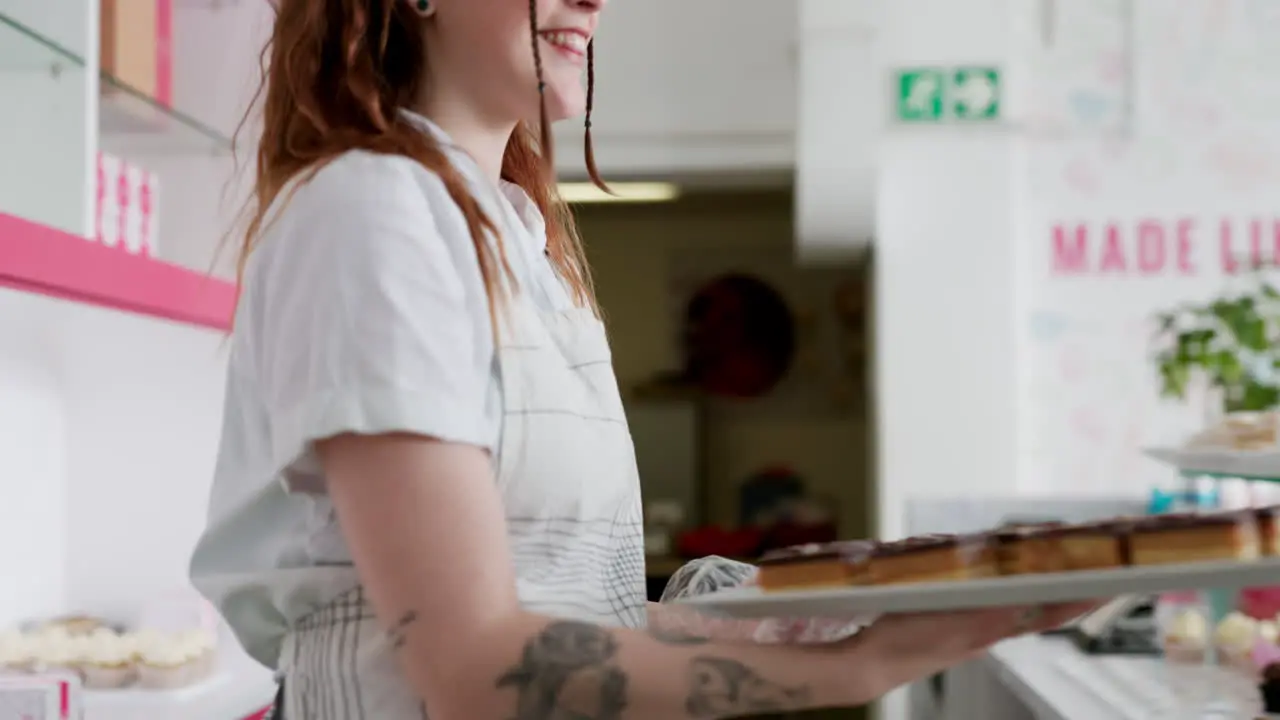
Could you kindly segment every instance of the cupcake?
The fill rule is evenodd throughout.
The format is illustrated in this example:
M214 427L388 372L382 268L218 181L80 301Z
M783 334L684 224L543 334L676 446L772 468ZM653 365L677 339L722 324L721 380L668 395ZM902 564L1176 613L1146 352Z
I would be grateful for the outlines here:
M1218 625L1214 633L1214 641L1219 657L1219 665L1244 671L1253 674L1256 670L1251 656L1259 635L1259 622L1239 612L1234 612L1225 617Z
M42 673L63 674L73 675L83 680L84 653L86 646L84 638L73 637L62 631L52 630L32 635L32 666L34 671Z
M125 638L112 631L106 630L93 634L87 641L83 666L82 667L85 687L91 689L117 689L127 686L133 681L135 674L135 666L132 646Z
M1258 638L1263 641L1271 645L1277 645L1280 641L1280 624L1273 620L1262 620L1258 622Z
M137 667L139 685L144 688L157 690L179 688L190 684L196 680L195 659L187 649L173 639L166 638L149 644L141 650L139 663Z
M216 637L211 633L204 630L192 630L177 635L176 642L193 658L192 665L193 680L198 681L209 678L215 673L217 656L216 649Z
M31 643L26 636L18 632L0 633L0 674L27 673L31 668L32 660Z
M1179 613L1164 632L1163 645L1166 659L1172 662L1181 662L1198 663L1203 661L1207 640L1208 628L1204 615L1194 609L1186 609Z

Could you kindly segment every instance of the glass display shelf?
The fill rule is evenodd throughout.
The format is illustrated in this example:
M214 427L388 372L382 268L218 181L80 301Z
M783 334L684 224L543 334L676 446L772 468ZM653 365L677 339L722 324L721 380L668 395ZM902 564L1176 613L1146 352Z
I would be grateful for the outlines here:
M104 71L100 74L99 145L103 151L126 158L137 152L222 154L231 151L231 139L203 123L152 98ZM46 74L51 82L77 83L87 68L83 57L25 24L0 12L0 75L19 73ZM5 102L19 102L17 98L8 98Z

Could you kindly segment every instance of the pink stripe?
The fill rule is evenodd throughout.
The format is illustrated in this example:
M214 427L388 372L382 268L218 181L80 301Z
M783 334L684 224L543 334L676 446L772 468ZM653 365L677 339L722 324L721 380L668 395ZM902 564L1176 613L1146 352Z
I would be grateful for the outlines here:
M172 0L155 0L157 4L156 50L157 54L156 100L164 106L172 106L173 65L173 54L172 50L173 26Z
M169 263L106 247L87 239L0 213L0 285L33 293L220 330L229 330L236 298L235 284Z

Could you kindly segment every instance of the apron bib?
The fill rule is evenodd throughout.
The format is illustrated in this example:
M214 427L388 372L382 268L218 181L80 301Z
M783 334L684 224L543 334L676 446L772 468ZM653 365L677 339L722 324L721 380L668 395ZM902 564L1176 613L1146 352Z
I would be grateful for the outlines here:
M503 499L520 600L525 609L544 614L617 626L642 627L646 617L642 511L634 452L612 366L604 325L585 308L547 313L517 294L505 304L505 330L498 350L504 413L496 472ZM285 639L279 662L285 717L301 720L422 720L425 712L400 673L395 656L360 587L354 587L299 621ZM457 643L460 638L441 638L442 643Z

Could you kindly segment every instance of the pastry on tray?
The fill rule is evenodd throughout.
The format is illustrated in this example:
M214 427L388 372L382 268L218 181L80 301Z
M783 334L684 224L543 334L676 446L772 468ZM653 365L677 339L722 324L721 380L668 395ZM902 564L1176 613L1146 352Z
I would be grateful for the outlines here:
M85 659L82 670L86 688L103 690L126 687L135 680L135 667L132 644L127 637L105 629L94 633L86 641Z
M1066 569L1060 543L1062 530L1068 527L1065 523L1050 522L1044 523L1006 526L995 530L996 556L1000 575L1018 575L1048 572L1057 572Z
M994 538L987 534L966 535L924 535L881 544L874 549L868 565L868 583L876 585L914 583L971 579L995 576L999 573Z
M1236 510L1220 512L1171 514L1152 516L1135 522L1129 540L1132 565L1143 566L1218 560L1250 560L1260 557L1260 546L1257 520L1253 510Z
M32 649L30 641L21 632L0 631L0 674L24 673L30 670L32 666Z
M1280 521L1280 506L1271 506L1256 509L1255 514L1258 530L1261 554L1270 557L1280 556L1280 539L1277 532Z
M803 545L771 552L762 557L759 563L758 585L765 590L772 590L854 585L866 583L868 562L876 543L869 541L844 541L832 543Z
M1280 414L1273 412L1245 413L1233 413L1218 424L1196 434L1186 442L1185 447L1190 450L1228 450L1251 451L1276 449L1280 422Z
M1064 570L1093 570L1123 567L1131 564L1131 529L1134 523L1125 517L1107 520L1073 525L1063 528L1060 534L1059 542Z
M765 590L931 582L1160 565L1219 560L1252 560L1265 556L1280 557L1280 506L1266 508L1117 518L1076 524L1056 522L1005 526L991 532L960 535L923 535L890 542L861 540L798 546L772 552L760 560L758 585Z
M1208 633L1208 624L1203 614L1195 609L1183 609L1163 631L1162 646L1166 659L1176 663L1202 663L1209 640Z
M143 649L137 668L138 686L145 689L158 690L175 689L193 684L201 679L197 658L193 657L187 649L176 643L167 641L153 644Z

